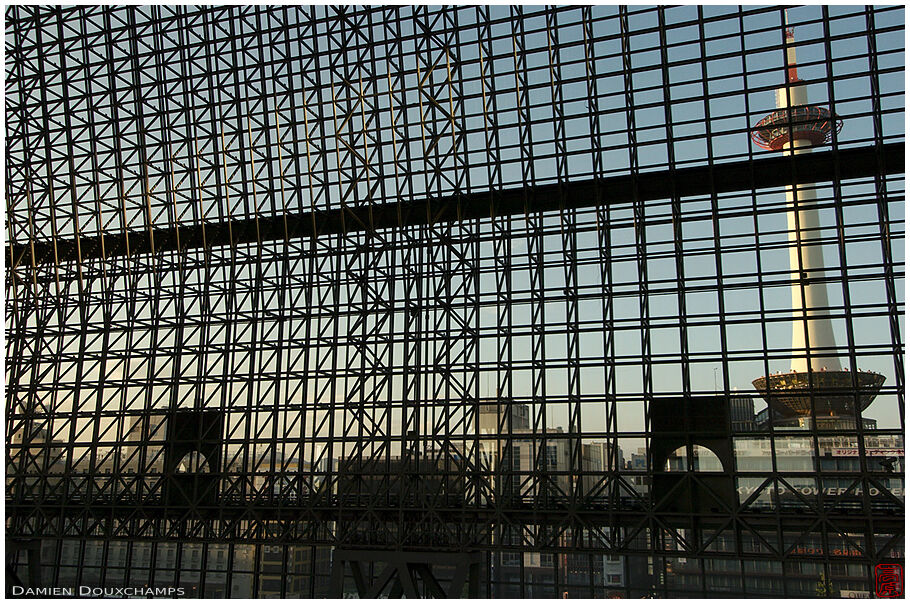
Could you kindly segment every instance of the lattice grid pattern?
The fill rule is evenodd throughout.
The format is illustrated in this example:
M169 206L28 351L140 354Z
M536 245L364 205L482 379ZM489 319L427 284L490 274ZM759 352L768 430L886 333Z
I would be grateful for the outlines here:
M768 595L871 592L873 564L903 560L904 8L802 6L788 11L810 99L844 121L828 145L789 159L751 145L752 125L776 109L773 92L787 81L783 8L673 7L63 7L13 6L6 10L7 536L39 542L42 586L180 586L188 596L328 596L334 553L344 550L483 552L482 593L493 597ZM881 373L887 379L874 401L851 425L783 426L751 383L819 350L793 350L786 187L815 187L826 268L812 277L827 283L831 320L844 366ZM654 427L662 404L713 397L737 463L731 467L690 438L665 467L651 459L674 430ZM12 569L27 576L26 548L12 557ZM429 578L415 574L416 586L437 594ZM663 481L674 466L687 483ZM689 496L700 508L672 507Z

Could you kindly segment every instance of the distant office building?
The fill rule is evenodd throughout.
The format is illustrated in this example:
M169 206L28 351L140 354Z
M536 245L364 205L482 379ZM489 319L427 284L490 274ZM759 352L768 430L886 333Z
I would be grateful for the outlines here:
M640 471L646 471L648 466L646 447L639 447L636 453L632 453L626 467L631 470Z
M331 548L325 547L263 545L260 550L259 563L259 588L257 594L258 598L307 597L310 590L310 582L314 580L314 569L318 567L325 574L331 562ZM286 552L287 556L286 565L284 557Z
M54 440L49 432L43 429L31 430L30 435L26 437L26 429L16 431L12 436L7 453L7 488L17 488L17 481L12 476L28 473L29 475L18 479L18 486L24 488L30 495L40 492L46 487L42 485L53 486L59 483L66 464L66 448L65 443ZM43 479L36 473L40 471L47 474Z
M612 442L579 442L560 427L548 429L542 433L531 429L529 405L504 400L486 401L480 406L479 421L482 436L496 434L497 438L481 438L488 470L492 476L497 495L518 505L532 505L534 501L568 502L578 492L583 497L608 499L605 476L607 472L622 470L625 466L622 450ZM575 590L593 585L606 595L608 587L619 589L627 586L626 557L609 554L555 554L547 552L528 552L508 551L507 545L521 545L521 535L503 536L503 550L493 555L491 571L493 596L498 598L515 597L550 598L559 596L574 597L581 593ZM520 576L527 578L522 593ZM570 470L574 467L581 467L580 475ZM560 593L555 592L558 579Z
M730 407L731 427L733 432L740 432L753 431L755 428L755 419L754 402L753 398L746 396L732 396L730 399Z
M617 445L606 442L582 442L566 433L561 427L549 428L542 432L531 430L529 405L503 400L494 403L485 401L480 407L481 445L486 466L494 476L503 475L509 483L500 485L502 492L525 498L542 495L544 490L549 490L549 496L568 498L575 490L575 482L580 480L583 494L596 491L602 473L609 470L618 471L624 467L623 453ZM548 480L544 482L531 479L532 472L548 472ZM580 467L581 473L578 477L570 472L571 467ZM573 456L580 456L580 462L573 462Z
M58 585L68 587L81 586L120 585L134 587L170 587L174 586L164 573L156 573L153 580L149 579L149 568L181 568L180 580L176 587L182 588L184 597L227 598L250 598L253 594L253 554L256 546L235 546L232 557L230 544L208 543L160 543L89 540L70 539L61 541ZM54 560L53 541L44 548L43 557ZM206 575L205 586L203 590L201 572L204 567Z
M32 430L27 438L25 429L12 434L10 452L15 457L20 454L23 459L27 458L30 463L41 465L48 464L52 466L63 461L66 451L65 443L54 439L48 431L44 429Z
M856 435L817 436L818 454L813 435L794 431L774 438L760 438L734 438L737 472L772 472L772 460L778 471L800 473L824 472L827 476L820 484L813 479L783 477L777 485L748 477L737 478L737 491L739 503L750 501L748 509L759 513L777 509L810 511L810 506L823 505L828 512L849 513L862 509L864 494L862 487L851 475L861 471L861 460ZM741 579L739 561L707 560L708 568L702 570L698 561L671 557L667 576L669 589L702 589L702 583L709 592L738 591L743 580L746 593L784 593L779 567L770 561L751 561L745 568ZM903 437L879 435L865 439L865 463L869 470L882 473L875 479L879 487L870 487L868 495L875 507L891 507L896 514L902 512L904 457ZM823 566L810 558L825 551L819 534L801 535L785 533L783 539L800 543L785 573L787 593L814 597ZM831 566L830 580L834 595L844 590L869 593L863 564L850 561L863 555L847 541L829 539L828 546L844 559L844 564ZM716 542L717 551L736 551L733 539L721 539ZM845 472L845 478L831 478L833 472Z
M506 434L511 430L527 430L530 426L530 409L527 404L515 403L508 399L482 399L478 407L478 415L480 434Z
M164 443L166 439L166 421L163 416L148 416L137 418L126 434L121 452L121 467L127 472L147 471L158 472L164 471Z

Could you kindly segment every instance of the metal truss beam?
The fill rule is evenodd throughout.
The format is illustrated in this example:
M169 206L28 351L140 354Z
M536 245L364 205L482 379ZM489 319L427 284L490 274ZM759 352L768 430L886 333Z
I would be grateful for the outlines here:
M502 191L487 191L454 196L430 197L408 203L388 203L276 216L265 216L228 222L197 224L158 229L114 233L92 237L9 244L7 253L13 267L32 264L61 263L76 260L83 260L198 248L248 244L267 241L456 222L466 220L596 206L605 203L644 201L723 193L807 183L817 183L903 172L905 163L905 144L901 142L874 147L866 147L685 168L573 182L546 184Z

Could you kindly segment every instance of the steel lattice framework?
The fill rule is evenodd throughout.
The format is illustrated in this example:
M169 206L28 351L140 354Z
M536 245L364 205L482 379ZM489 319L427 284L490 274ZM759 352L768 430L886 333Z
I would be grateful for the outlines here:
M775 109L773 91L787 81L783 8L663 7L76 7L11 6L6 11L6 500L8 576L29 586L180 588L185 595L319 597L354 590L361 595L609 596L808 595L873 591L875 564L903 561L904 7L800 7L788 11L811 100L843 120L843 129L812 153L785 157L750 146L751 125ZM886 377L874 403L849 425L793 424L779 418L750 384L818 351L790 349L793 310L785 188L814 186L821 223L813 244L823 247L830 308L813 310L832 322L844 365ZM856 383L843 397L864 397Z

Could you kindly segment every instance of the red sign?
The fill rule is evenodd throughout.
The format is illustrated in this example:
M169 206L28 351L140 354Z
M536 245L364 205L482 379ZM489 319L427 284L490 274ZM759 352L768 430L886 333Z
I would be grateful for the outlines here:
M902 565L893 563L882 563L875 566L875 591L877 597L886 598L895 598L903 596L903 580Z

